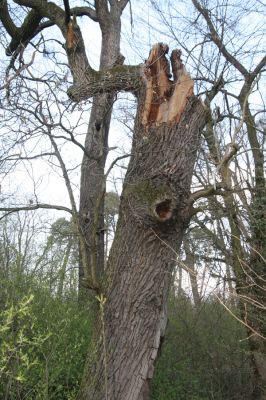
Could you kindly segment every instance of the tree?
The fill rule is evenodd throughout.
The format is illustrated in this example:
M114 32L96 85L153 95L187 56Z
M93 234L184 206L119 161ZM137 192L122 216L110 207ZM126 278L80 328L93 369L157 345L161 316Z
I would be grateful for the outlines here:
M78 241L72 223L64 218L59 218L52 224L49 237L48 236L46 246L49 250L50 255L48 277L50 273L49 283L52 293L55 291L60 298L64 298L65 287L69 287L75 294L77 287L77 277L78 255Z
M66 41L65 49L74 84L68 90L68 94L73 101L85 100L94 96L89 126L84 151L81 180L80 207L78 212L68 175L53 133L50 115L44 115L41 103L34 111L47 131L53 150L62 169L70 199L73 221L80 239L82 283L97 292L100 305L100 314L98 330L97 359L89 359L80 396L85 399L120 398L137 399L148 398L148 388L161 338L164 334L166 315L166 302L171 273L187 225L195 212L193 202L211 193L227 193L228 188L221 186L217 192L213 186L191 196L190 189L192 173L199 144L199 135L205 124L208 110L193 94L193 82L185 70L178 51L172 52L171 61L173 80L169 80L170 68L166 55L169 48L161 44L154 46L146 63L139 66L125 66L119 50L121 22L120 17L128 1L102 0L95 1L95 7L76 7L69 12L75 16L69 21L70 15L55 4L36 0L17 0L17 5L26 7L21 27L17 28L12 20L12 10L5 0L1 4L1 19L6 30L13 37L7 51L13 53L12 66L19 54L18 62L22 63L16 73L23 73L29 66L23 65L21 44L25 46L34 42L39 32L54 25L58 26ZM132 91L137 97L138 105L131 157L122 195L117 230L106 271L103 271L104 259L104 222L103 218L105 183L104 167L108 150L107 140L113 101L116 91ZM92 69L86 56L84 42L76 18L85 15L100 23L102 35L100 71ZM235 147L231 145L229 153L219 159L220 167L227 167L235 153ZM14 81L14 76L8 80L8 90ZM219 88L218 82L213 81L214 90Z
M34 16L36 29L41 29L43 25L39 26L42 17L48 18L48 24L57 24L66 40L66 51L73 78L73 84L68 91L69 96L76 101L95 96L85 148L86 152L82 166L81 189L81 202L78 220L74 200L71 201L73 218L80 236L84 275L87 285L100 293L102 315L101 340L98 344L98 359L91 364L95 369L85 376L80 398L102 398L106 395L113 399L148 397L148 382L152 375L153 365L165 327L166 315L165 309L171 273L175 263L172 251L178 250L191 213L192 202L188 194L199 141L200 132L205 123L206 112L202 103L193 93L193 83L182 64L179 51L173 51L171 59L174 80L170 80L170 67L166 55L168 47L161 44L154 46L145 65L135 66L122 66L119 54L120 16L128 1L110 2L110 10L104 0L95 3L95 11L87 7L82 11L77 9L76 13L89 15L100 22L103 42L100 71L96 72L90 66L86 56L82 35L74 17L71 27L65 24L65 12L53 3L24 1L17 3L32 8L18 33L12 23L6 2L2 3L2 22L13 38L9 48L15 50L12 43L26 42L36 35L30 20ZM110 107L115 91L130 90L137 95L139 104L133 141L132 155L123 191L117 231L106 271L107 276L101 286L98 277L102 268L102 236L103 199L105 183L103 171L107 148L106 137L110 119ZM74 42L68 41L71 28L74 27ZM58 148L52 143L56 153ZM99 380L106 383L98 385Z
M265 240L266 236L265 201L266 197L264 171L263 173L264 158L259 130L256 126L255 117L251 110L249 98L251 92L266 64L266 56L262 58L252 70L247 70L243 64L231 53L226 48L223 38L219 33L213 22L209 10L197 0L193 0L194 5L204 19L208 28L211 41L217 46L227 63L231 64L242 77L243 83L238 96L239 105L243 115L242 119L246 126L247 136L252 153L255 171L255 180L251 198L249 214L250 220L250 240L252 244L250 254L246 257L241 238L243 234L239 221L236 197L231 192L233 181L229 168L230 160L234 153L238 151L238 146L236 142L236 136L241 125L235 129L231 144L224 156L219 168L223 182L229 192L224 198L224 204L228 211L228 218L231 231L232 261L233 270L236 278L236 289L240 299L240 306L243 318L247 324L254 371L254 380L253 399L262 399L265 395L266 386L265 377L266 358L265 303L265 287L263 283L265 276ZM212 151L212 155L216 158L218 154ZM215 137L212 133L210 137Z

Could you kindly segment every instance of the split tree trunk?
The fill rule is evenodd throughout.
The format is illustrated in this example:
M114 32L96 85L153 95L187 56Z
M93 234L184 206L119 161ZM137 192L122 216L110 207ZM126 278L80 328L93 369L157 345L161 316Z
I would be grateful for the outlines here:
M149 382L152 377L154 366L161 340L165 332L167 317L166 305L173 268L176 264L176 254L179 250L184 233L190 219L191 204L190 189L192 174L199 142L199 137L206 120L206 112L200 100L193 95L193 83L180 61L180 52L174 52L172 56L172 65L174 81L169 81L169 66L165 56L166 48L160 44L154 47L147 62L144 76L146 89L139 95L139 104L133 141L132 155L126 176L122 194L118 225L107 268L104 295L101 299L102 312L97 333L99 340L96 347L98 360L89 358L82 389L78 398L84 400L149 400Z

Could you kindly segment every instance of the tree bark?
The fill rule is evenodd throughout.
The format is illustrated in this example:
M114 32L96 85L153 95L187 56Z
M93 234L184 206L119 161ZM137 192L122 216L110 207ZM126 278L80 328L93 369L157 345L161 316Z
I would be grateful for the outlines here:
M93 100L90 118L85 143L85 152L82 163L81 170L80 199L80 205L79 212L81 229L86 242L87 257L89 265L80 264L80 291L83 292L83 286L89 276L93 282L98 284L103 273L104 267L104 213L105 175L104 173L106 160L108 153L108 138L113 104L115 99L114 86L110 92L100 94L99 86L97 88L96 95ZM102 39L100 69L100 73L112 67L120 61L120 35L121 31L120 10L119 8L112 7L110 11L99 9L96 10L102 31ZM88 87L94 86L89 84ZM83 294L87 297L87 293Z
M161 339L164 335L167 318L166 304L173 269L176 264L176 253L180 247L191 213L190 185L199 142L199 137L206 120L206 111L200 100L191 93L191 80L181 64L179 52L179 72L172 83L168 79L163 83L168 65L164 54L167 49L158 44L153 49L147 62L147 68L145 90L139 97L139 106L135 125L132 154L124 184L116 234L109 258L103 297L99 298L102 312L98 326L96 348L97 362L93 357L89 357L81 391L78 398L84 400L144 400L149 399L149 383L151 379ZM168 86L173 84L175 90L183 90L179 97L175 91L170 94ZM169 109L174 110L172 98L180 99L176 103L175 116ZM183 81L187 82L184 90ZM161 108L163 103L163 116Z

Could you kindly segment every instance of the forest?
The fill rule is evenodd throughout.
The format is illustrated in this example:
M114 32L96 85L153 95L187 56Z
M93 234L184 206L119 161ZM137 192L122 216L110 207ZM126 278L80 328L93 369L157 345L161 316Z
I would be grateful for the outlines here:
M0 117L0 400L266 400L266 190L265 173L266 111L265 84L266 60L265 3L261 0L93 0L0 0Z

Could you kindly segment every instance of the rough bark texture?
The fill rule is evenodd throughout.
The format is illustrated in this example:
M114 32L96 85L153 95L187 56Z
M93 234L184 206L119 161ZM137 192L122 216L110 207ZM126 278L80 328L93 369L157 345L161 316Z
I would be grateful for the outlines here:
M162 99L157 96L161 82L161 74L157 74L162 67L166 74L169 69L165 55L166 48L159 44L154 50L147 63L146 84L147 90L140 95L133 142L132 156L128 169L122 194L119 218L116 235L110 254L106 275L106 286L102 300L102 315L99 321L97 352L99 358L98 362L89 358L82 389L78 398L84 400L149 400L149 382L152 377L154 366L161 340L164 335L167 318L166 305L172 271L176 263L176 253L179 248L190 217L190 186L199 140L200 132L205 123L206 113L202 103L189 91L183 111L177 106L175 115L180 115L177 120L172 118L159 124L151 111L148 118L144 118L147 108L142 106L148 101L151 78L155 96L151 101L151 108L159 108ZM177 89L180 77L173 82L168 83L174 87L173 96ZM160 62L161 66L157 65L153 72L149 67ZM166 115L170 114L165 110Z
M84 155L81 170L80 201L80 224L86 243L87 258L90 264L85 267L81 266L80 273L80 286L87 281L88 276L96 288L103 273L104 263L104 211L105 177L104 172L106 160L108 153L108 138L111 116L115 93L112 92L100 94L94 97L92 107L85 143L85 148L86 152ZM103 21L102 32L103 30L100 67L100 71L105 70L113 66L119 58L120 54L120 39L121 25L119 9L112 9L112 14L101 15L102 10L99 11L99 19ZM108 22L108 18L112 18L112 24Z

